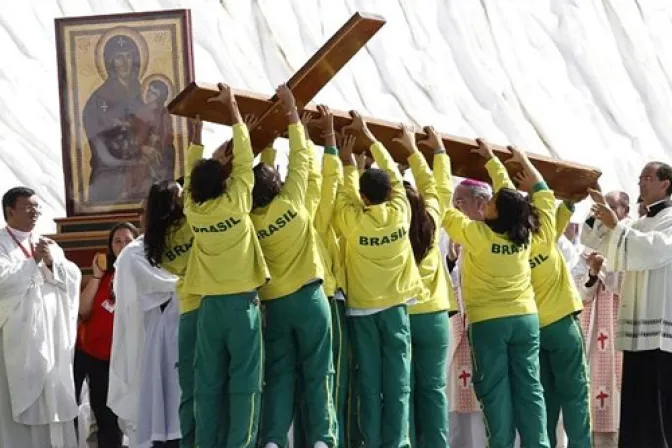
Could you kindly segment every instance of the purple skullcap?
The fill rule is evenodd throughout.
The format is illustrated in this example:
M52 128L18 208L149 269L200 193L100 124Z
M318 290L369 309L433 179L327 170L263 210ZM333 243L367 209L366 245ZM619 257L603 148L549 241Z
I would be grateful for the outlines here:
M488 184L484 182L468 178L461 181L459 185L467 187L473 187L489 189L490 188L489 184Z

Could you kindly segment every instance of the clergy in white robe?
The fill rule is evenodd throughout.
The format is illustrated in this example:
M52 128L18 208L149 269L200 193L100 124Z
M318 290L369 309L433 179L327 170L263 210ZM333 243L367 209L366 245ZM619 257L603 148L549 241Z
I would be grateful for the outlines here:
M177 369L177 334L179 313L175 289L177 277L160 268L151 266L145 257L143 235L125 248L118 257L116 264L116 274L113 286L117 300L111 357L108 405L120 418L120 426L128 437L132 447L144 448L151 447L154 442L176 441L181 438L178 412L180 393Z
M0 231L0 448L76 448L77 444L74 421L78 413L74 386L73 363L81 274L77 266L65 259L64 253L53 241L40 237L34 230L40 211L38 200L33 190L22 187L10 189L3 197L3 210L8 226Z
M608 271L624 272L617 326L616 347L624 351L619 440L619 447L667 448L672 442L672 343L672 201L668 198L672 192L672 168L665 163L647 163L640 176L640 193L647 206L647 215L631 223L619 221L615 213L596 192L590 193L597 202L593 207L594 219L589 218L584 227L584 244L597 250L605 256Z

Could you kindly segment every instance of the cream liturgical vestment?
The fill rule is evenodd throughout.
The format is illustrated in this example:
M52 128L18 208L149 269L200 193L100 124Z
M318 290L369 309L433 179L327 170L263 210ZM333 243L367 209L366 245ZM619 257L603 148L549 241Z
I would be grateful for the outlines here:
M29 250L37 244L39 236L5 228L0 231L0 448L77 448L77 443L74 422L78 412L75 396L73 373L73 363L81 274L77 266L66 260L62 250L55 243L51 247L53 262L51 270L42 261L37 265Z
M179 406L180 392L177 369L177 333L179 321L179 311L175 289L177 277L160 268L151 266L145 257L143 235L125 247L116 261L116 272L113 287L117 299L115 313L107 406L120 418L120 426L129 439L131 447L150 448L153 442L175 440L181 437L179 421Z

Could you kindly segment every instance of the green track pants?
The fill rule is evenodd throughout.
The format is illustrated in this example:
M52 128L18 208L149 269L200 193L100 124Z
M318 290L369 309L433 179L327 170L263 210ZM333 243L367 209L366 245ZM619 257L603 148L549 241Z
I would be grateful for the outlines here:
M198 317L199 309L181 315L179 324L178 335L178 371L181 393L179 409L179 414L182 437L180 444L180 448L195 448L196 444L195 439L196 433L194 411L194 364L195 358Z
M568 448L590 448L592 442L589 394L589 384L582 332L576 316L570 315L540 329L540 358L541 380L543 386L547 415L548 436L552 447L556 446L556 432L561 410L563 418L563 425L568 438Z
M352 345L358 367L357 377L360 406L358 410L361 431L367 447L410 448L409 429L409 408L411 353L411 342L409 318L406 306L400 305L371 315L350 317Z
M261 321L256 292L204 297L199 311L195 361L195 412L197 444L199 448L252 448L256 444L261 396L263 352Z
M521 436L522 446L529 448L549 448L549 442L546 430L547 423L543 392L540 380L539 355L539 322L537 314L498 318L469 324L469 333L474 372L473 383L475 392L483 407L486 430L490 448L510 448L514 446L516 428Z
M410 315L412 357L411 368L410 433L413 447L423 448L448 447L448 418L449 412L446 391L446 382L450 327L450 323L447 311L431 313Z
M264 342L266 350L265 379L260 437L262 447L271 442L282 448L287 446L287 436L295 409L297 379L303 387L303 392L300 396L305 397L306 432L309 446L321 441L332 447L337 443L337 422L332 398L334 371L332 357L331 319L328 301L319 282L314 282L287 296L264 302L265 316Z

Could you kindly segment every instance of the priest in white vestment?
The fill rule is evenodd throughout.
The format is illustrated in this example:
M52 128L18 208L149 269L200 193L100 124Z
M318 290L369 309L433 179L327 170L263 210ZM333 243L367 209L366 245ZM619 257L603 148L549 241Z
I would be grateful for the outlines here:
M155 446L177 446L181 436L178 411L180 395L177 368L178 355L177 336L179 313L175 289L178 278L159 267L152 267L144 256L144 237L140 236L121 252L116 263L116 274L113 286L117 302L115 313L108 397L108 406L120 418L120 426L129 439L131 447L144 448Z
M3 210L7 226L0 231L0 448L77 448L74 420L78 413L74 386L73 363L81 274L78 267L65 259L64 253L56 243L35 233L34 228L40 213L39 201L32 188L18 187L9 190L3 197Z
M667 448L672 445L672 203L672 167L664 163L655 162L645 165L639 178L640 194L647 207L647 215L631 223L620 221L599 192L590 192L596 203L593 207L594 219L589 218L584 226L582 241L586 246L596 249L605 257L607 269L613 272L624 272L620 300L616 337L616 347L624 351L619 438L619 448Z

